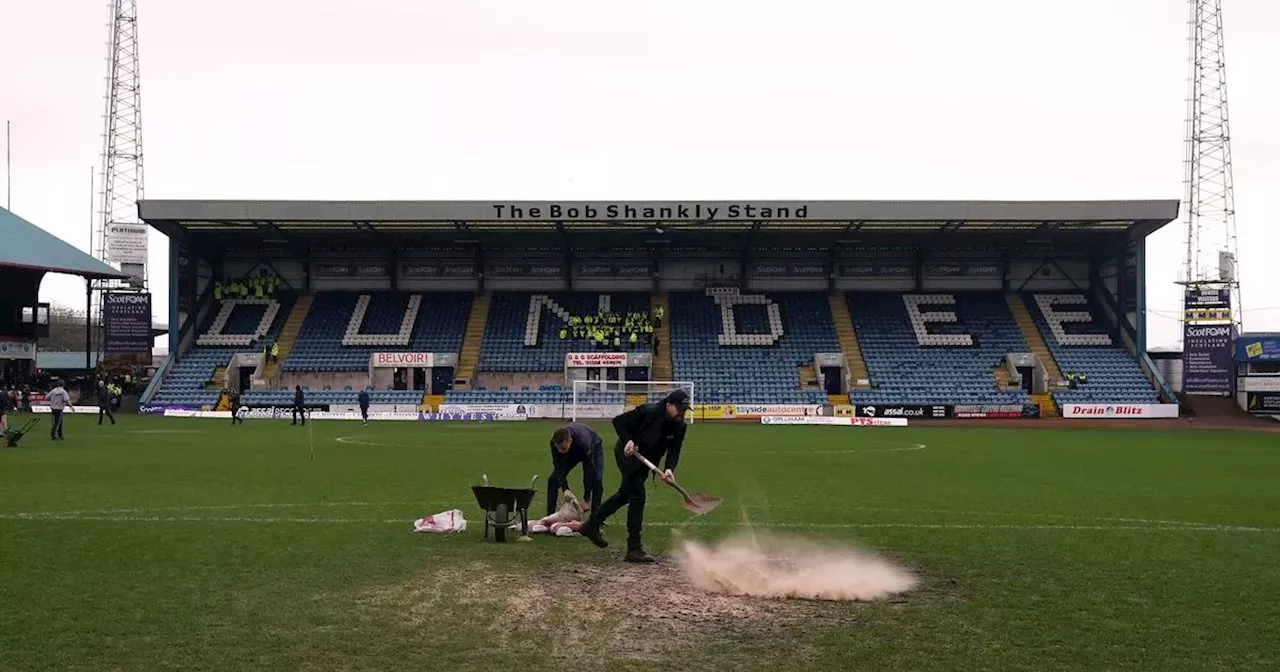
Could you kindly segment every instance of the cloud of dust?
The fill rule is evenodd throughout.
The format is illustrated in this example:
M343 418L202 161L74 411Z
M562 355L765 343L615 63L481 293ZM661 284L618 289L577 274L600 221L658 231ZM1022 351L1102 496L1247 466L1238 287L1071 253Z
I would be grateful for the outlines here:
M695 587L713 593L771 598L796 598L822 600L868 601L911 590L918 585L918 580L913 574L884 559L853 549L824 547L799 538L776 536L763 538L748 531L709 546L695 541L682 541L675 555L683 572Z

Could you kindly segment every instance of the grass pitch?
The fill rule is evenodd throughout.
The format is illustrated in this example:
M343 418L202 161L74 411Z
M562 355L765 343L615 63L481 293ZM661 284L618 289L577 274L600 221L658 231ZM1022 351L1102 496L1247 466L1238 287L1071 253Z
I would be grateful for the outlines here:
M638 568L620 563L623 515L610 522L611 549L600 551L581 539L539 538L531 544L485 542L470 487L485 472L495 484L522 485L549 468L547 438L555 425L544 423L315 423L315 461L310 461L306 431L283 422L257 421L235 428L222 421L125 417L117 427L97 427L89 418L70 416L66 442L50 443L41 423L18 449L0 451L0 670L533 670L582 668L701 670L877 669L914 670L1036 669L1276 670L1280 658L1280 444L1275 435L1201 431L780 427L699 424L691 428L679 476L689 486L725 496L726 505L692 522L672 491L650 491L646 540L652 552L668 552L679 535L708 541L731 534L745 517L765 531L860 547L891 557L920 574L921 589L879 604L779 602L688 594L672 565ZM413 518L455 507L467 513L472 528L450 539L410 532ZM617 487L616 467L606 467L606 492Z

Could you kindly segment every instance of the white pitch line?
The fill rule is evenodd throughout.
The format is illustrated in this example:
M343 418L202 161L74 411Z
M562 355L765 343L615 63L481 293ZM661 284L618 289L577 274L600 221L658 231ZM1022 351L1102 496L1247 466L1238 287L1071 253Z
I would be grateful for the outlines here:
M186 505L165 507L119 508L88 510L76 510L52 512L28 512L13 514L30 517L92 515L110 515L161 512L238 510L243 509L276 509L326 507L364 507L387 506L449 505L457 502L441 501L418 501L372 502L362 501L340 502L284 503L238 504L212 505Z
M437 443L407 444L370 441L354 436L335 437L334 441L347 445L357 445L375 447L410 448L411 449L465 451L475 452L476 448L469 446L456 446ZM529 446L510 444L499 444L484 448L483 450L510 450L515 449L528 450Z
M751 523L745 527L792 529L927 529L1030 530L1099 531L1172 531L1199 532L1246 532L1257 533L1280 532L1280 528L1268 528L1249 526L1208 525L1192 526L1188 525L1180 526L1125 525L1121 526L1054 524L1026 524L902 523ZM717 524L693 521L686 523L646 523L646 525L663 527L710 526Z
M232 511L236 510L356 507L389 507L393 506L416 507L457 507L457 500L373 501L367 501L204 505L187 505L166 507L114 508L90 510L70 510L47 512L22 512L0 515L25 520L50 519L82 519L87 516L125 516L136 514L195 511ZM1190 529L1252 527L1228 524L1146 518L1030 513L1020 513L919 508L877 507L853 506L845 510L870 512L994 517L998 516L1140 524L1145 529L1160 527L1192 528ZM783 505L767 506L746 506L741 508L752 511L788 510L798 507Z
M926 450L927 444L904 444L900 447L891 448L851 449L827 450L774 450L752 451L753 453L803 455L807 454L812 455L847 454L902 452ZM716 453L724 453L733 451L705 451Z
M920 443L877 441L873 441L869 443L895 445L899 446L894 448L877 448L818 450L754 450L749 452L755 454L805 454L816 455L903 452L925 450L928 445ZM433 450L461 450L474 451L474 447L420 444L415 445L372 441L356 436L335 437L336 442L348 445L359 445L375 447L418 448ZM510 444L487 447L483 450L528 450L526 446ZM741 454L742 451L709 449L696 452L710 454Z
M865 523L759 523L748 527L771 529L890 529L1066 531L1227 532L1265 533L1280 532L1280 528L1218 525L1210 526L1154 526L1059 525L987 524ZM0 514L0 520L85 522L174 522L280 524L365 524L412 525L412 520L407 518L399 519L329 517L256 517L238 516L232 517L105 515L64 515ZM646 524L652 527L722 527L736 525L730 522L718 523L702 521L652 522Z

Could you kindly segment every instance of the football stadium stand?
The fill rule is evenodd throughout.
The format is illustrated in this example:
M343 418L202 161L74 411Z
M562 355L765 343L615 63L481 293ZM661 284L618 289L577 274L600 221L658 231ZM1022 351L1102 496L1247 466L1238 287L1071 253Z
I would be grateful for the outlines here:
M571 320L601 313L621 315L649 315L649 295L634 292L594 293L558 293L494 292L489 298L488 316L476 369L478 374L544 373L544 378L561 379L565 368L565 356L572 352L649 352L651 335L637 330L636 342L631 343L629 333L620 333L616 346L612 337L600 344L588 338L574 338ZM485 384L474 385L472 390L450 390L445 397L446 403L465 404L519 404L572 405L572 391L560 384L545 383L537 385L520 385L518 390L504 384L490 390ZM623 393L591 390L580 395L579 403L600 404L622 404Z
M1029 404L1027 392L999 390L992 371L1009 352L1025 352L1028 348L1000 293L959 293L911 294L850 292L847 298L873 386L870 390L853 390L850 395L852 404Z
M509 292L495 292L490 299L489 315L477 368L478 372L563 372L566 353L599 350L600 351L649 351L649 338L647 334L638 335L636 344L629 343L629 337L621 337L617 346L611 341L598 348L588 339L573 339L569 333L562 339L560 331L567 328L570 317L609 313L624 315L632 313L649 314L649 296L639 293L562 293L540 294Z
M280 368L287 373L362 371L368 369L370 356L376 352L422 352L457 353L460 349L472 295L463 293L433 293L383 292L364 293L327 291L317 293L288 358Z
M1064 376L1084 375L1073 389L1054 390L1054 397L1060 404L1075 403L1119 403L1150 404L1159 403L1159 395L1140 367L1135 357L1114 340L1092 303L1085 295L1077 293L1049 294L1041 293L1028 296L1026 300L1052 354Z
M839 352L839 346L826 296L815 292L740 293L736 288L712 288L699 293L681 292L671 294L671 345L675 380L696 381L696 398L704 403L809 404L827 403L826 393L821 390L801 390L796 367L813 362L815 353Z
M570 405L575 399L571 379L603 380L600 387L578 386L580 407L629 405L659 392L650 381L689 381L695 385L695 403L760 405L999 405L1052 416L1066 403L1153 405L1174 395L1141 352L1146 347L1143 239L1178 216L1175 201L1010 202L606 203L143 201L139 215L170 238L176 282L170 293L171 349L143 403L206 406L216 403L223 383L244 386L249 360L232 358L277 343L282 357L258 368L244 399L252 405L290 405L294 383L306 387L308 403L350 405L367 385L374 405ZM272 297L210 298L208 279L267 273L287 289ZM610 324L607 338L576 328L603 313ZM627 358L582 358L567 368L566 354L623 352Z
M153 400L156 404L204 406L214 404L218 401L223 384L214 375L225 368L236 353L260 351L263 343L270 343L277 335L292 307L295 299L294 294L281 292L269 300L247 299L228 299L216 302L218 310L208 310L208 324L200 333L190 350L170 368Z

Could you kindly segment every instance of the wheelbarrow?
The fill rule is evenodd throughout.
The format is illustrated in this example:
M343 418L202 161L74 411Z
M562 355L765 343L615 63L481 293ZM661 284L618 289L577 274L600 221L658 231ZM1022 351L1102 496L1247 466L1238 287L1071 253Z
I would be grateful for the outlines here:
M484 513L484 538L488 539L490 526L494 527L495 541L506 542L508 528L518 520L520 524L521 536L528 535L528 509L536 493L534 487L539 475L534 476L528 488L511 488L491 486L486 475L482 477L485 484L471 486L477 502Z

